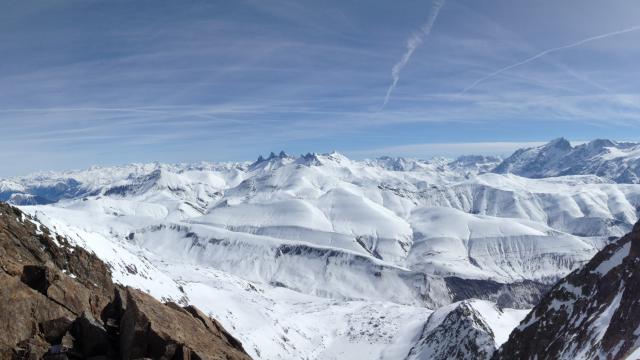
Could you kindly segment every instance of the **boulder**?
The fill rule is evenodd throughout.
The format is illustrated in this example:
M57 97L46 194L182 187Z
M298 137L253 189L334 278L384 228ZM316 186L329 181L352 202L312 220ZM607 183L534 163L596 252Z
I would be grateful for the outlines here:
M74 322L74 320L70 317L64 316L66 317L62 317L54 319L46 320L40 323L39 326L40 331L45 340L49 343L60 343L63 337L71 328Z
M16 277L9 276L0 272L0 314L0 344L5 345L10 348L14 348L18 343L39 336L39 325L55 319L66 318L72 318L75 316L64 307L54 302L39 292L27 286Z
M232 347L227 338L228 334L214 325L210 321L210 329L200 317L194 317L184 309L161 303L152 297L138 290L131 288L127 288L127 308L121 320L121 340L120 347L124 358L139 358L148 357L156 359L192 358L218 360L238 360L251 359L241 348Z
M210 317L206 315L196 307L192 305L189 305L184 308L190 315L199 320L213 333L226 340L229 345L239 350L244 352L241 342L225 331L223 327L216 321Z
M111 338L110 337L101 322L94 319L90 312L85 312L75 321L74 325L73 332L78 340L79 349L85 357L97 356L107 354L115 356L117 352Z

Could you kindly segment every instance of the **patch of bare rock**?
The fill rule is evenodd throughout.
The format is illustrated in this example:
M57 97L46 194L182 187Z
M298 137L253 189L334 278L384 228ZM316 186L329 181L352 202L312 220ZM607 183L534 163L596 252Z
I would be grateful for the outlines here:
M218 323L193 306L183 307L175 303L162 303L144 292L114 284L108 267L93 254L79 247L72 246L62 237L53 235L48 229L14 207L0 202L0 359L144 359L190 359L241 360L250 359L239 342Z

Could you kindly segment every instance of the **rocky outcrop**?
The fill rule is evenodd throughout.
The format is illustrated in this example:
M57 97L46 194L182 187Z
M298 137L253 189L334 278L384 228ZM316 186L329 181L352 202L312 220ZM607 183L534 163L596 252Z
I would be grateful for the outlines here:
M0 308L0 359L75 359L95 357L105 359L132 359L136 358L238 360L250 359L239 342L224 330L221 325L192 306L182 307L174 303L165 304L138 290L113 284L108 267L94 255L79 247L74 246L16 208L0 202Z
M442 308L433 313L425 326L422 337L411 350L406 360L447 360L451 359L464 360L489 359L496 349L493 331L477 310L467 300L454 305L453 309ZM438 313L446 311L446 315Z
M160 303L152 297L140 291L128 288L127 293L126 308L121 319L120 328L121 333L120 342L123 358L132 359L146 357L157 359L191 358L219 360L234 359L248 359L240 343L234 339L215 322L198 311L192 312L173 303L166 305Z
M492 301L500 308L530 309L538 303L544 294L548 291L551 286L543 283L527 280L519 282L509 283L499 283L491 280L473 279L465 279L457 277L446 277L445 281L454 302L461 301L467 299L480 299Z
M640 357L640 221L631 233L603 249L587 264L569 275L554 286L551 290L512 333L507 341L494 356L495 360L504 359L636 359Z

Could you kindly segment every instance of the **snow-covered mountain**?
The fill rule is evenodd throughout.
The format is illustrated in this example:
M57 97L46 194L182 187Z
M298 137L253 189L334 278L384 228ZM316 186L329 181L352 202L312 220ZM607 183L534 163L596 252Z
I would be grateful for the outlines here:
M496 355L495 359L634 359L640 358L640 256L640 221L631 233L603 249L587 264L572 273L557 284L526 317L510 336L508 340Z
M493 170L497 173L511 173L530 178L539 178L572 175L594 175L620 183L640 183L640 144L599 139L573 147L565 138L558 138L543 146L518 150L513 155L506 159Z
M498 165L502 160L498 157L493 156L471 155L465 155L452 160L443 158L436 158L428 161L408 158L383 156L373 160L367 160L366 163L379 166L387 170L400 171L432 171L447 172L453 171L463 173L469 172L472 173L478 173L489 172Z
M420 338L410 352L406 360L421 360L425 359L438 360L457 359L464 360L487 359L491 358L497 348L507 340L509 333L527 314L527 310L501 309L491 302L480 300L465 300L440 308L431 314L424 327Z
M487 172L498 159L478 156L457 159L425 161L397 158L355 161L337 153L291 156L281 152L250 163L141 164L52 173L0 180L0 193L5 200L13 200L41 223L96 254L111 267L115 281L142 289L160 299L189 302L208 312L241 340L250 355L257 359L405 358L425 334L425 324L433 311L471 297L498 304L498 312L507 313L532 307L550 285L587 261L611 240L631 230L640 210L640 186L632 184L619 184L594 175L536 179ZM494 337L488 348L493 349L501 343ZM434 348L430 340L422 348Z

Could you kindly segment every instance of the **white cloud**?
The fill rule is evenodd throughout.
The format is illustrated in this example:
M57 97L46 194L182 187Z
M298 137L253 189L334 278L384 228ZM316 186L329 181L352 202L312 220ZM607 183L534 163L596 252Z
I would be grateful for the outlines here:
M434 0L431 12L428 19L425 24L421 27L419 32L412 34L407 41L407 48L404 54L398 62L394 65L391 72L392 76L392 82L387 91L382 108L384 108L388 102L392 93L396 86L400 78L401 71L406 65L417 48L431 32L441 8L444 4L445 0Z
M525 59L502 68L490 73L483 77L478 79L465 88L462 93L468 92L481 83L490 79L504 72L520 66L524 65L549 54L560 51L580 46L587 43L598 40L639 30L640 30L640 24L632 27L591 37L569 44L553 48L547 49Z

